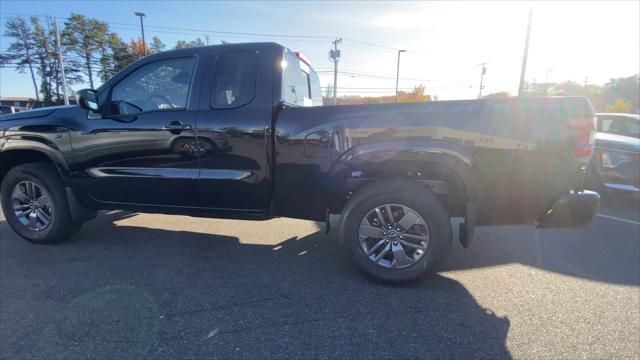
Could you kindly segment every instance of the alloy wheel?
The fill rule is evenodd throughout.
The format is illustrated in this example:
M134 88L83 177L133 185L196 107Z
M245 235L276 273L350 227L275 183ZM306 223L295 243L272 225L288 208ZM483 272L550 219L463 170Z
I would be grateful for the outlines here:
M369 211L362 220L359 229L360 246L365 255L376 264L385 268L398 269L409 267L416 263L426 254L429 244L429 229L423 218L414 210L406 206L398 204L383 204Z
M12 206L16 217L22 225L33 231L39 232L45 230L50 224L54 214L54 210L50 195L39 185L30 181L22 181L15 185L12 191Z

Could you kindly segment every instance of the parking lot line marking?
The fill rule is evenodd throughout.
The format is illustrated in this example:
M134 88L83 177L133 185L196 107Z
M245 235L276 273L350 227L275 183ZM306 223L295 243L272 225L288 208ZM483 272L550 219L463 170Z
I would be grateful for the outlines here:
M640 225L640 222L639 222L632 220L622 218L598 213L597 216L613 220L615 220L627 223L638 225Z

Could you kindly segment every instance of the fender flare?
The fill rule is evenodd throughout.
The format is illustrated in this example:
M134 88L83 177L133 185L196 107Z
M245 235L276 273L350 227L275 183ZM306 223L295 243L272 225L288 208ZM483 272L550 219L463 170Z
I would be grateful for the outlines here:
M383 174L383 169L395 163L426 163L437 166L458 179L467 199L473 196L472 190L469 186L474 159L465 149L458 145L446 141L429 139L429 140L394 141L365 144L354 147L342 154L334 163L327 174L334 189L346 189L346 182L350 179L365 178L380 178Z
M446 141L429 139L431 140L393 141L359 145L343 153L334 163L329 171L329 183L339 193L350 192L357 189L350 187L349 182L355 182L358 187L371 180L383 178L385 174L384 169L391 163L397 162L409 164L424 163L435 166L449 178L454 178L457 183L455 189L462 189L465 194L455 194L457 202L464 207L464 222L460 224L459 239L464 248L468 247L474 235L476 212L474 199L475 195L471 186L472 170L475 162L473 157L463 147ZM428 166L425 170L432 169Z
M62 153L52 143L53 147L48 145L45 139L33 137L34 140L16 139L10 139L3 144L0 153L0 160L2 156L12 152L26 151L37 152L50 159L63 177L64 182L64 176L71 173ZM97 217L97 211L83 205L78 199L71 187L67 185L65 188L65 195L69 204L72 219L78 221L84 221ZM3 171L6 169L0 169Z
M0 158L8 153L16 151L25 151L38 152L44 155L51 160L61 173L63 175L70 175L71 171L64 156L57 146L46 138L32 135L26 136L26 135L19 138L8 137L3 145L0 149Z

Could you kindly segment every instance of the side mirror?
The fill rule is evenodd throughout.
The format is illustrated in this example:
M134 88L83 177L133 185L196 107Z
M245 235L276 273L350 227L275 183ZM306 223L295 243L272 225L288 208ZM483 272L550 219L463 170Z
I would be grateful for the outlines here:
M98 100L98 96L96 91L92 89L83 89L78 92L76 97L78 103L81 108L97 113L99 112Z

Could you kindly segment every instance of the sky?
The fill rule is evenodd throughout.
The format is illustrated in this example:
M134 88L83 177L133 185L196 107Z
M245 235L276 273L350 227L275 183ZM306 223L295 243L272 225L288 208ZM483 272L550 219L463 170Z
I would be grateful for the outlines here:
M471 1L381 2L354 1L346 2L292 2L134 1L16 1L0 0L0 19L3 24L11 17L30 15L44 15L66 17L75 12L107 22L125 40L140 37L140 23L134 12L145 12L145 34L147 41L156 35L170 48L178 39L191 40L208 35L210 44L219 44L222 40L232 42L274 41L305 55L320 74L322 87L333 84L333 65L328 56L334 38L342 38L339 68L338 95L359 94L365 96L390 95L394 93L398 49L403 49L400 62L400 89L410 89L417 85L424 85L428 93L443 100L474 98L478 96L481 71L480 63L487 62L483 94L501 91L517 94L529 9L534 9L526 77L530 82L558 82L571 80L583 83L602 84L612 78L631 76L640 73L640 1L492 2ZM28 74L18 74L12 69L2 68L0 72L0 96L35 96ZM10 39L1 35L0 52L9 47ZM259 35L223 34L219 32L263 34ZM79 84L75 89L87 87Z

